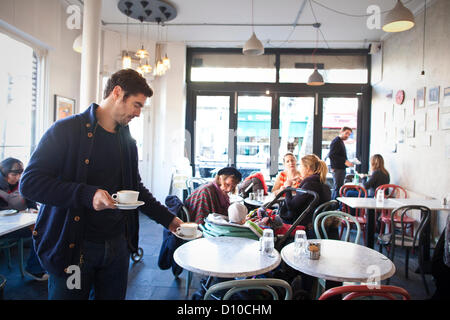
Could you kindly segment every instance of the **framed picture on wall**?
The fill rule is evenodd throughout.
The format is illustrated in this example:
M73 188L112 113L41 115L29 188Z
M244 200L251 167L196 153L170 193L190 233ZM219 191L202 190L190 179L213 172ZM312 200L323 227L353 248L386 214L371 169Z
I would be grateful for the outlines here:
M73 99L57 95L55 95L54 98L54 120L56 121L64 118L74 114L75 106L75 100Z
M415 136L415 120L410 120L412 121L407 122L406 127L406 134L407 138L414 138Z
M426 89L427 88L423 87L417 90L416 102L418 108L423 108L425 107L425 103Z
M440 87L438 86L429 89L428 100L428 105L438 104L439 102Z
M443 107L450 107L450 87L448 87L444 88Z

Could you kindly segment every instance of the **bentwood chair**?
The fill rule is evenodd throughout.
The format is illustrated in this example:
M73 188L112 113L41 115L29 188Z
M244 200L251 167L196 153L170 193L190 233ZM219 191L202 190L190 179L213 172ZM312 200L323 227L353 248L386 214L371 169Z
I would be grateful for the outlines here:
M421 275L427 295L429 292L424 273L424 261L422 253L425 239L424 235L424 231L430 223L431 210L428 207L416 205L408 205L406 206L398 207L391 212L391 224L396 223L400 225L400 229L393 228L391 233L387 234L379 235L380 249L381 253L383 246L390 249L390 259L394 262L395 248L400 247L406 250L405 261L405 277L408 278L409 250L414 248L418 248L418 262ZM408 236L405 234L406 224L405 222L406 214L413 210L420 210L421 216L418 228L414 237ZM397 217L397 222L394 221ZM389 278L386 282L389 283Z
M209 300L214 297L213 294L216 293L216 294L220 291L227 290L221 299L224 300L228 300L235 294L239 292L250 290L256 290L268 292L271 296L273 300L279 300L280 298L278 292L272 287L276 287L284 289L284 300L291 300L292 296L292 289L290 285L286 281L279 279L265 278L263 279L254 279L232 280L218 283L208 288L204 296L204 300Z
M347 196L362 198L367 198L367 191L363 186L350 184L346 184L341 187L339 191L340 197L349 197ZM342 211L349 214L354 215L356 219L360 225L363 231L364 243L366 240L366 228L367 220L365 214L365 209L356 208L358 209L353 209L346 205L342 203ZM344 224L341 224L340 238L342 237L344 226ZM351 226L353 225L353 221L349 221Z
M208 182L207 181L207 180L203 178L193 177L192 178L188 178L186 181L186 185L188 196L197 188L202 185Z
M343 225L345 222L347 231L344 239L348 242L349 241L350 227L350 222L356 226L357 232L354 243L358 244L360 237L361 227L355 216L339 211L326 211L317 215L314 221L314 230L317 238L322 240L322 235L326 239L328 239L328 235L325 227L325 223L327 219L334 217L340 218ZM320 223L322 233L319 231L319 225Z
M385 198L407 198L407 193L405 189L398 185L392 184L384 184L377 187L375 191L375 196L379 190L383 190L385 193ZM385 227L388 226L388 233L391 233L392 231L391 217L390 214L392 210L386 209L382 209L380 217L380 234L385 234ZM403 223L407 224L405 230L409 228L409 236L412 237L414 236L414 227L415 219L405 215ZM394 220L397 226L399 222L399 217L395 215Z
M348 286L344 286L332 288L324 292L319 298L319 300L326 300L338 295L347 294L342 300L351 300L356 298L365 297L375 297L373 296L383 297L390 300L400 300L395 297L398 296L403 300L411 300L409 293L404 289L400 287L387 285L381 285L378 287L370 287L366 285L350 285Z

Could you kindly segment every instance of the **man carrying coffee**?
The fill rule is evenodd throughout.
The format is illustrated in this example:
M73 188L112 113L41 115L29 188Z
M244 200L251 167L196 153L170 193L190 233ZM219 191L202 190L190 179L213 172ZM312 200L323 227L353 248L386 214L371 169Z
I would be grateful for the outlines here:
M136 143L130 134L128 124L134 117L138 117L145 102L153 93L143 77L132 69L116 71L107 82L103 99L99 105L94 103L84 112L58 121L49 128L42 138L22 176L20 191L25 197L42 204L33 234L34 245L41 263L50 275L48 286L50 299L88 299L90 295L96 299L125 299L130 254L138 252L138 210L119 210L110 195L122 190L134 190L139 192L138 200L146 203L138 208L145 214L171 231L176 231L182 221L169 212L167 208L158 202L143 185L138 170L138 157ZM78 269L81 273L80 286L68 284L78 283L74 278Z

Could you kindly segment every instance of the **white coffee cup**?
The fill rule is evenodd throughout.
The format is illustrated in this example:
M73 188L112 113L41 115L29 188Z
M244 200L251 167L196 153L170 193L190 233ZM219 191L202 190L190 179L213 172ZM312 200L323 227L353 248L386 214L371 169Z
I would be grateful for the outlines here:
M138 191L128 190L122 190L112 195L112 198L119 203L125 204L130 203L136 203L138 200L139 193Z
M198 224L194 223L183 223L177 229L177 233L178 233L183 236L190 237L191 237L195 236L197 232Z

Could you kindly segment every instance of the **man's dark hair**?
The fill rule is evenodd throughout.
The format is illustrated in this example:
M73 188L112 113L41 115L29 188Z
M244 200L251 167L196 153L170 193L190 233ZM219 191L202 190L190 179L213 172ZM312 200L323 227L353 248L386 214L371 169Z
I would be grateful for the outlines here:
M143 77L136 71L132 69L123 69L113 74L108 80L106 86L104 90L104 94L103 98L106 99L111 93L116 86L120 86L124 92L123 100L125 101L128 97L132 95L143 94L148 97L152 97L153 93L152 89L148 85L144 77Z
M353 130L349 127L344 126L343 128L342 126L341 132L343 132L349 130L351 133L352 131Z

